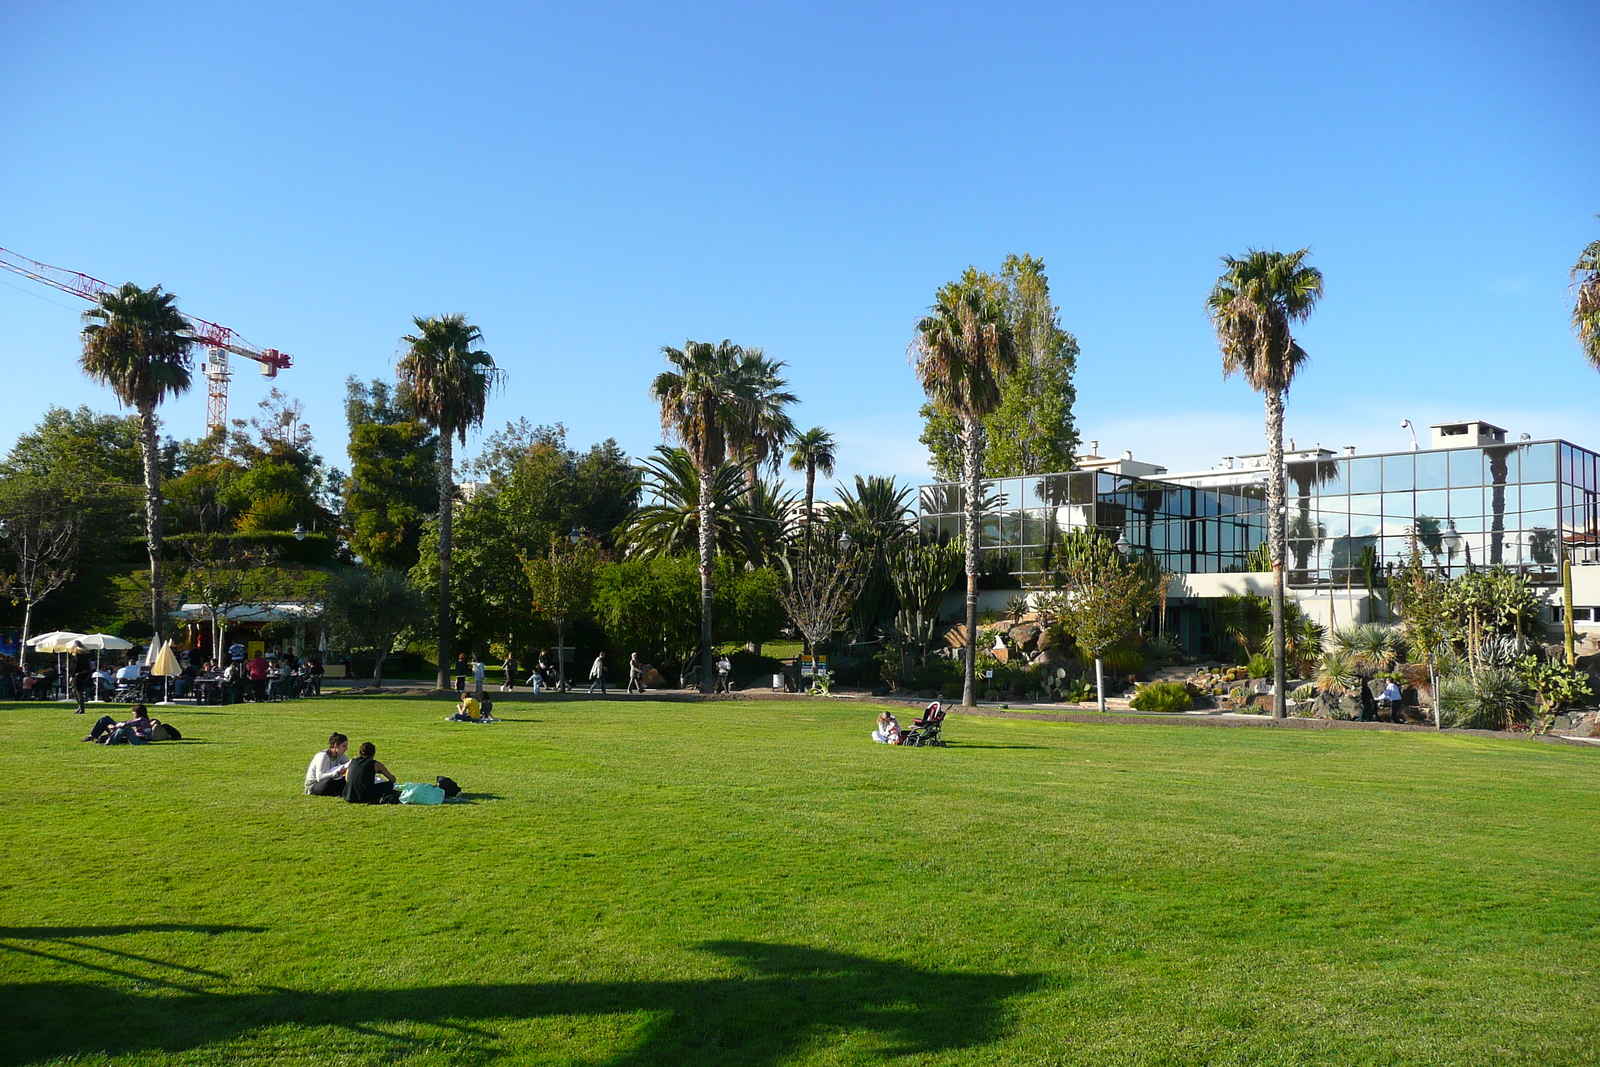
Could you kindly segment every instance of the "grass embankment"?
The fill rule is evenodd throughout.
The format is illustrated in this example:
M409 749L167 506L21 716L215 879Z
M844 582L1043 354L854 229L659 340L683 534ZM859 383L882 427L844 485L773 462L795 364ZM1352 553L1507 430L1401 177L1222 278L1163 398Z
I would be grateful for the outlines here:
M56 706L0 706L0 1005L0 1063L593 1064L961 1063L1210 1064L1588 1064L1597 1060L1597 753L1540 745L1429 735L1108 726L951 717L948 749L895 749L869 744L870 710L827 703L502 703L507 722L486 728L443 723L447 702L374 698L172 712L189 741L137 748L78 745L86 720ZM359 808L299 795L304 765L333 728L376 744L402 781L453 775L472 799L442 808Z

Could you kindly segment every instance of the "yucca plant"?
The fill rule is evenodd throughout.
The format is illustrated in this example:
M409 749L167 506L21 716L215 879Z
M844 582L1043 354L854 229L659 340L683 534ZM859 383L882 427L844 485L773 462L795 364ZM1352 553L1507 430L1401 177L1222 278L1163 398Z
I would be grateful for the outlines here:
M1450 678L1441 683L1438 699L1441 719L1444 725L1467 729L1507 730L1517 723L1529 721L1532 711L1531 694L1523 680L1513 671L1481 665L1475 673Z
M1360 680L1352 658L1347 653L1331 648L1322 657L1314 676L1313 684L1319 691L1332 692L1342 695L1347 693L1357 685Z

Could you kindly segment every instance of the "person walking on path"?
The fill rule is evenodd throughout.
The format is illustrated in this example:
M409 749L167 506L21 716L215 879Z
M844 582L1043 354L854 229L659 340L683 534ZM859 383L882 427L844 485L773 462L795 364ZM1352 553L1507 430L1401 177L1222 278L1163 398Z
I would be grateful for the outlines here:
M633 652L630 657L627 692L645 692L642 682L643 674L643 666L638 659L638 652Z
M474 684L474 694L481 702L484 692L485 666L480 658L474 658L471 663L471 667Z
M515 676L518 666L514 652L508 648L503 664L503 671L504 679L501 691L508 692L514 691L515 683Z
M465 652L458 654L455 669L456 676L455 685L457 693L464 693L469 666Z
M596 687L599 687L602 695L606 695L605 664L605 654L602 650L594 660L589 673L591 683L588 692L593 693Z
M727 654L723 653L719 658L716 665L716 680L714 692L731 693L731 674L732 664Z

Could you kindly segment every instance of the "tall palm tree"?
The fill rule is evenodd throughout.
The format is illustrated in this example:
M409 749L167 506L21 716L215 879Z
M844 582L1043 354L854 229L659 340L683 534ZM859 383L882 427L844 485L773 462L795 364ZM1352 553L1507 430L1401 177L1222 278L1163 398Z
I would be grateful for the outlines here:
M1600 239L1590 243L1580 255L1571 272L1574 284L1574 307L1572 315L1572 323L1587 360L1600 371Z
M836 444L831 434L821 427L815 427L795 436L790 443L789 467L792 471L805 471L804 520L804 543L809 548L813 517L815 480L818 473L830 479L833 475L836 458Z
M1304 264L1309 248L1290 253L1250 249L1243 258L1223 256L1225 270L1208 298L1207 308L1221 348L1224 377L1239 372L1253 389L1264 394L1268 448L1268 482L1267 505L1268 541L1273 577L1271 602L1273 633L1274 687L1274 717L1285 718L1284 566L1285 562L1285 470L1283 454L1284 397L1307 355L1290 333L1291 324L1305 321L1323 294L1322 273Z
M775 475L781 464L784 445L795 434L795 425L784 409L799 398L786 390L787 382L780 374L786 363L769 359L760 348L744 349L737 371L742 387L751 398L751 407L742 420L729 428L729 447L739 458L744 469L749 496L753 499L758 492L760 469L768 465Z
M504 374L487 352L474 347L482 343L482 332L458 313L431 318L414 317L417 333L401 338L408 347L398 360L397 369L402 385L409 390L418 419L438 432L439 448L439 585L437 615L438 643L438 688L448 688L452 639L451 580L452 533L454 496L453 453L455 439L464 445L468 431L482 424L489 393L503 381Z
M163 508L156 408L166 399L182 394L191 386L190 341L186 321L175 305L175 296L158 287L143 289L130 283L99 295L97 306L84 313L80 366L88 376L110 387L121 403L138 411L145 490L147 547L150 562L152 631L160 635L164 621L164 595L162 562Z
M681 448L658 446L655 455L637 465L643 487L655 500L635 510L617 533L617 541L628 557L648 559L692 550L698 545L699 503L699 474L689 454ZM773 561L782 542L782 514L793 500L762 483L753 506L744 483L744 470L735 463L726 462L717 468L712 477L713 527L716 554L728 554L758 567Z
M701 692L710 692L712 670L713 563L715 552L712 492L717 468L725 461L730 450L730 439L754 422L759 406L749 373L744 373L745 351L727 339L717 344L690 341L681 350L664 345L661 352L675 369L659 373L650 386L651 397L659 405L664 433L676 438L689 455L699 475L698 528L701 588Z
M930 401L959 418L963 451L966 573L967 577L965 659L963 705L974 705L980 531L979 506L985 439L982 419L996 409L1000 400L999 378L1016 370L1019 356L1003 305L992 287L979 282L950 282L939 290L932 312L917 323L912 348L915 371Z

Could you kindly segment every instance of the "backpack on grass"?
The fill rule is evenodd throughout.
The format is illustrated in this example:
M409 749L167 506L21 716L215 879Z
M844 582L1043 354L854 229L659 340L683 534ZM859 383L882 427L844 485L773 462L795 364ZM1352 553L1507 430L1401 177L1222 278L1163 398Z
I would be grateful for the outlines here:
M177 728L166 723L162 722L153 727L151 735L151 741L174 741L181 740L182 736Z
M436 778L437 785L443 792L444 797L448 799L456 797L461 791L460 786L452 779L446 776L441 775Z

